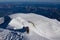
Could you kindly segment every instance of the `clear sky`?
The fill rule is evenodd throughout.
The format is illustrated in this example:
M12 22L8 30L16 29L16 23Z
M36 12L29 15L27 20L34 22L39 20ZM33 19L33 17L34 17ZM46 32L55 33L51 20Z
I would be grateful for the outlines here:
M60 0L0 0L0 2L60 2Z

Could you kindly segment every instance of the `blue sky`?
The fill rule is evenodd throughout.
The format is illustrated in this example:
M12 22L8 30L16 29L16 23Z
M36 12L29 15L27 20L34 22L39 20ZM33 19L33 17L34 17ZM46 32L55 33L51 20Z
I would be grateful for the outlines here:
M0 2L16 2L14 1L19 2L60 2L60 0L0 0Z

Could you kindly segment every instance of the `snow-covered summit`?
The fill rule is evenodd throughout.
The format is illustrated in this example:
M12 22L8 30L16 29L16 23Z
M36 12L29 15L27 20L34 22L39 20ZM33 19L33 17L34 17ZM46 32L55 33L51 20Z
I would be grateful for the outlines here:
M59 40L60 38L60 22L55 19L51 19L37 14L31 13L26 14L22 13L18 13L14 14L8 16L12 19L8 25L7 29L8 28L10 28L11 30L11 28L15 30L17 29L21 29L24 25L24 27L28 26L29 28L29 34L25 34L25 37L26 35L28 39L26 40L40 40L37 38L40 38L40 36L44 37L51 40ZM44 40L43 38L42 40ZM1 23L2 23L2 22L1 21Z
M26 26L28 26L30 30L34 31L36 33L41 36L46 37L46 38L51 39L51 38L53 39L53 38L59 37L60 38L59 34L60 35L60 22L55 19L51 19L40 15L42 15L34 14L34 13L24 14L24 13L20 13L20 14L18 13L17 14L10 15L11 18L12 18L12 22L9 25L16 28L18 27L19 28L19 25L21 27L21 25L24 25L24 22ZM24 20L24 21L21 21L21 18L22 18L22 20ZM15 21L13 22L13 20ZM14 24L12 25L12 23ZM18 18L16 19L16 18ZM15 24L14 23L15 22ZM18 23L20 23L18 24ZM18 19L18 20L17 19ZM16 23L17 22L17 23ZM20 25L19 24L20 24ZM22 26L23 27L23 26Z

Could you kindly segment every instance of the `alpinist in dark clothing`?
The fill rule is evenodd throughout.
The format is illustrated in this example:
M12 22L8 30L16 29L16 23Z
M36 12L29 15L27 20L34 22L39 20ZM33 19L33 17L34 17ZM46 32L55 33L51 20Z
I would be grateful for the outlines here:
M29 27L26 27L26 30L28 34L29 32Z

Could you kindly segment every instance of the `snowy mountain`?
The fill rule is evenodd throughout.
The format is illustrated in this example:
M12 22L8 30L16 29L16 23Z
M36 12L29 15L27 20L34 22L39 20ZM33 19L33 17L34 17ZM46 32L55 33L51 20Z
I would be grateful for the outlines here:
M18 32L5 29L0 28L0 40L48 40L48 39L38 35L36 33L32 32L34 34L28 35L30 34L22 33Z
M37 14L39 14L29 13L29 14L24 14L24 13L16 13L16 14L13 14L8 16L12 19L8 25L7 30L8 30L8 32L7 31L5 31L6 29L5 30L3 29L4 31L6 32L5 34L9 34L10 36L8 36L11 39L10 37L13 37L14 39L15 40L15 38L14 38L15 36L11 36L14 35L14 33L16 33L16 31L13 31L13 30L8 30L8 29L14 29L15 30L23 28L24 25L25 27L28 26L29 27L29 34L28 34L25 32L25 33L18 32L17 35L19 34L19 35L23 35L23 37L22 40L60 40L60 32L59 31L60 31L60 22L55 19L51 19ZM19 39L20 36L18 36L18 39L16 38L16 40L21 40ZM11 31L13 31L13 33L11 33ZM6 40L8 40L7 38ZM4 36L4 35L2 34ZM2 39L4 39L2 38ZM2 22L1 22L2 23ZM4 33L4 32L3 32ZM10 33L9 33L10 32ZM20 34L19 34L20 33ZM17 37L17 36L16 36Z

